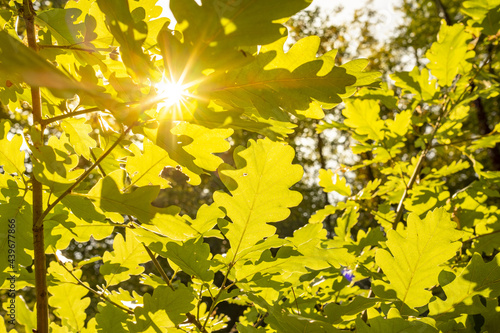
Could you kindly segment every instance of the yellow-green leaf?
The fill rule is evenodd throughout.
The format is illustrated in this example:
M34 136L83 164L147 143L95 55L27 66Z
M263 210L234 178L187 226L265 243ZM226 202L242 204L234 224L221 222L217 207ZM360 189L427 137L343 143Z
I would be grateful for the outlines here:
M138 241L133 233L127 229L125 240L121 234L117 234L114 239L113 246L114 252L105 252L103 258L103 265L99 268L104 277L108 286L115 285L120 283L129 279L131 275L139 275L144 271L144 267L139 265L150 260L150 258L145 249L142 243Z
M342 113L346 118L344 124L354 129L357 134L366 135L370 140L381 141L384 137L384 133L382 130L384 127L384 122L379 118L380 107L377 101L369 100L350 100L346 102L346 106Z
M235 260L240 252L251 247L260 240L269 237L275 233L275 227L266 223L280 221L286 218L290 213L289 207L297 206L303 198L299 192L288 190L291 186L300 180L303 172L301 166L291 164L295 153L291 147L283 143L266 140L251 141L247 149L235 152L236 170L220 170L221 174L229 179L222 178L229 190L230 194L219 192L214 193L214 200L216 204L224 209L232 222L228 225L225 234L231 245L231 249L228 258Z
M471 34L465 31L463 24L456 24L452 26L448 26L443 20L437 41L436 40L426 54L430 62L427 66L431 71L432 75L436 76L440 86L450 86L457 75L462 73L466 73L471 65L466 62L475 53L472 51L468 51L467 41L472 38Z
M438 317L447 316L452 317L461 313L478 314L486 310L485 306L477 296L480 295L488 299L496 299L500 294L500 256L498 253L494 259L487 263L484 262L480 255L475 253L468 264L454 280L442 287L446 295L446 300L437 299L429 304L430 315Z
M324 192L336 192L344 196L350 197L352 193L351 188L346 182L346 178L342 178L336 173L334 174L332 170L328 170L320 169L319 174L319 185L324 188Z
M428 289L438 283L438 276L442 269L442 265L456 254L461 245L457 240L461 237L461 232L456 230L456 224L452 222L448 213L442 207L431 212L422 220L415 214L410 214L407 222L408 226L404 232L389 230L387 234L388 239L386 243L390 252L380 248L376 253L376 262L382 269L390 283L386 283L379 280L375 282L374 293L381 297L384 291L395 292L395 296L410 307L419 307L427 304L433 295Z

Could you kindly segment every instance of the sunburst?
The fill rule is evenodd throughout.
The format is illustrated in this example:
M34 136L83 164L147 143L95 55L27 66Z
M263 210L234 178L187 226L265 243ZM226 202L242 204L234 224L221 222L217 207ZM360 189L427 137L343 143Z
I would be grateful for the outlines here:
M170 80L164 77L159 83L155 84L155 87L159 101L157 105L157 109L169 109L174 106L180 109L182 103L186 101L189 95L188 89L190 85L184 84L180 81L176 81Z

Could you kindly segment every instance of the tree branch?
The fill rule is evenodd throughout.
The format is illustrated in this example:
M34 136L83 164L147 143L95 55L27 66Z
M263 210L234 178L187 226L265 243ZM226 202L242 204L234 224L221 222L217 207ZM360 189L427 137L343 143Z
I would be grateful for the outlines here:
M126 136L131 129L132 129L133 125L125 130L117 140L113 143L111 147L100 156L81 176L66 190L51 204L45 210L38 220L37 219L36 225L39 225L43 223L43 219L47 216L54 207L68 195L71 194L72 190L76 188L99 164L109 155L112 151Z
M175 290L170 279L168 277L166 273L163 269L155 256L149 248L143 243L142 243L147 252L156 268L160 274L162 278L172 290Z
M441 0L434 0L435 3L438 11L438 13L445 21L449 26L453 25L453 22L446 8L443 4Z
M75 276L73 272L67 268L65 264L62 263L57 256L56 254L55 256L57 261L72 277L76 280L78 284L82 286L98 297L104 301L109 303L132 315L134 314L134 311L111 300L107 297L101 293L98 292L92 288L88 286L82 281L79 278Z
M54 49L65 49L75 51L81 51L85 52L92 53L100 51L112 51L112 49L110 48L97 48L93 49L89 48L84 48L80 47L80 44L64 45L41 44L40 44L37 44L38 48L41 49L45 49L49 48Z
M45 126L54 122L79 115L85 114L93 112L102 111L102 109L97 107L96 107L88 109L75 111L67 113L53 117L44 119L42 119L41 123Z

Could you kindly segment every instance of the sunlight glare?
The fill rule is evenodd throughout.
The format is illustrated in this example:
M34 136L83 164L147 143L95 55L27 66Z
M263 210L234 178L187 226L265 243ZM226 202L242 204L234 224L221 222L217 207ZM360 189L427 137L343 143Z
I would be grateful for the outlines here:
M186 89L187 87L180 82L174 82L164 78L161 82L155 85L157 92L158 97L162 99L158 104L158 108L170 108L171 106L178 105L178 106L184 101L188 94Z

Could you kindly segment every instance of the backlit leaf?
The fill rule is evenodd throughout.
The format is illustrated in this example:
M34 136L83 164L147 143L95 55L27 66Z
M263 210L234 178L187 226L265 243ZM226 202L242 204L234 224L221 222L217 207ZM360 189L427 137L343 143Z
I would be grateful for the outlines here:
M152 295L148 294L144 295L144 306L135 308L136 324L128 323L129 332L156 332L159 330L163 332L172 329L175 331L176 326L186 319L185 313L190 311L196 306L192 303L194 297L189 288L182 285L174 291L165 286L159 286L155 288Z
M427 304L432 295L427 289L438 283L438 276L442 269L441 265L454 256L461 245L457 240L461 237L461 233L457 231L447 212L440 208L426 214L428 215L421 221L415 214L409 214L407 230L403 233L390 229L387 234L388 239L386 243L390 251L379 249L376 254L376 262L382 269L391 284L376 281L375 294L381 296L378 291L386 290L395 291L397 297L410 307L418 307Z
M443 19L443 22L437 40L432 46L426 54L430 62L427 66L431 71L432 75L436 76L440 86L451 86L451 85L457 74L465 73L467 67L467 59L474 55L473 51L468 51L467 41L472 38L470 34L466 32L462 24L456 24L452 26L447 26Z
M500 0L475 0L473 1L464 1L462 5L462 12L472 18L468 23L470 25L476 27L481 27L486 35L496 35L500 27Z
M125 239L121 234L116 234L113 244L113 252L105 252L103 259L103 265L99 268L104 277L108 286L117 284L121 282L129 279L131 275L139 275L144 271L144 267L139 265L150 260L150 258L145 249L142 243L140 243L132 232L127 230Z
M210 262L208 259L210 255L210 248L208 244L203 243L203 238L199 238L198 240L192 239L187 241L180 245L176 243L171 242L166 245L166 256L183 270L187 274L195 276L203 281L212 281L214 276L213 272L209 270L210 266Z
M342 195L347 197L351 196L351 188L346 182L346 178L342 178L336 173L334 174L332 170L328 170L320 169L319 174L319 185L324 188L324 192L336 192Z
M303 197L300 193L288 190L292 185L300 180L302 175L302 168L297 165L292 165L293 149L285 144L272 142L268 140L260 140L256 142L251 140L248 149L235 152L236 170L221 170L220 173L229 178L231 183L223 180L232 194L220 192L214 193L214 200L216 204L224 209L232 222L228 225L225 234L231 245L231 253L230 258L236 259L239 252L243 251L261 240L274 234L276 228L266 223L280 221L286 218L290 213L288 208L297 205Z
M90 149L96 147L96 142L89 135L93 130L91 126L87 124L85 119L77 119L69 118L62 121L61 125L66 134L69 136L69 140L73 146L77 154L80 155L89 160L91 159Z
M384 132L382 131L384 124L379 116L380 108L377 102L370 100L354 100L352 101L347 101L345 109L342 112L346 118L344 123L350 127L354 128L357 134L363 135L367 135L368 139L379 141L384 138Z
M492 261L485 263L479 254L474 254L471 260L468 264L453 281L442 287L446 295L446 300L437 299L429 304L430 314L437 317L446 316L455 316L461 313L475 314L484 311L484 305L477 296L480 295L488 299L496 299L500 294L500 255L497 254Z

